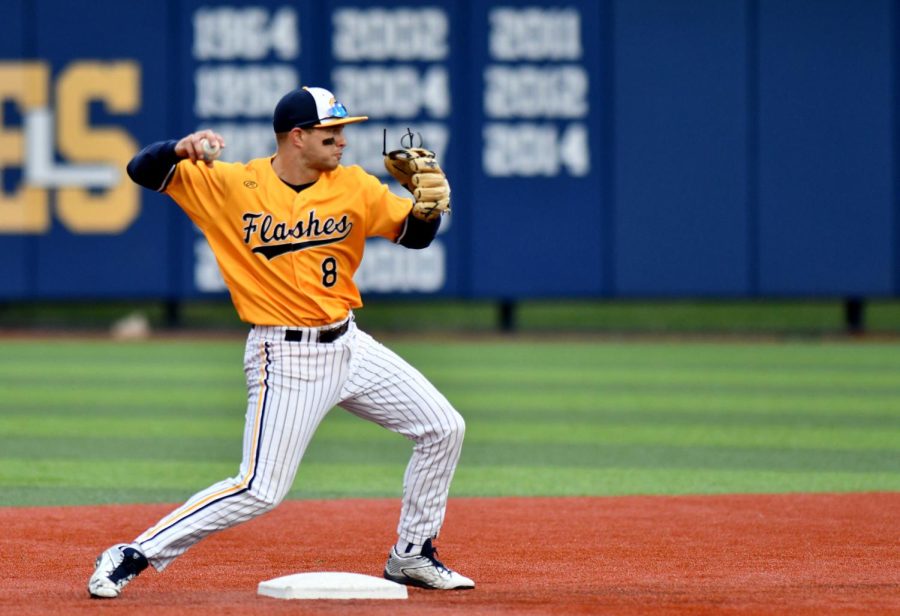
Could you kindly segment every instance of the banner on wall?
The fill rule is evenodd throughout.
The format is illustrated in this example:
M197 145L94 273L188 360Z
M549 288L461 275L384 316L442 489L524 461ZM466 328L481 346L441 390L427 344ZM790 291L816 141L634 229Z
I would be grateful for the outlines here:
M6 0L0 27L0 299L173 298L222 297L225 286L205 240L170 199L135 186L125 175L125 163L144 145L210 127L226 137L225 160L246 160L274 153L271 113L281 95L300 84L330 87L351 111L372 119L347 128L346 164L358 164L404 194L382 167L382 153L411 131L437 154L451 181L453 210L431 248L416 252L372 239L355 281L366 294L499 298L560 297L712 297L894 295L900 290L900 231L895 223L896 113L891 86L896 80L890 2L799 4L784 12L766 3L726 2L673 7L668 3L571 0L516 2L497 0L427 0L414 5L360 0L259 0L237 3L179 0L124 4L119 0Z

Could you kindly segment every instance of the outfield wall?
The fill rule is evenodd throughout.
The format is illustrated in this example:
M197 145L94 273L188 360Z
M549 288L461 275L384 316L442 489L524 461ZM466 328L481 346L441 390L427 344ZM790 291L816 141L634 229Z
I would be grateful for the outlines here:
M193 298L222 295L222 282L204 240L168 198L135 187L124 174L124 165L144 144L210 126L229 141L226 159L241 160L273 152L270 112L281 93L298 84L327 85L356 114L368 114L372 121L348 128L348 161L381 175L382 130L395 144L410 126L441 156L453 186L454 212L431 249L415 253L373 240L357 280L366 293L514 299L537 297L888 297L900 295L900 223L896 203L898 190L897 53L900 6L888 0L632 0L536 2L461 0L404 5L340 0L268 0L228 4L183 0L5 0L0 32L0 299Z

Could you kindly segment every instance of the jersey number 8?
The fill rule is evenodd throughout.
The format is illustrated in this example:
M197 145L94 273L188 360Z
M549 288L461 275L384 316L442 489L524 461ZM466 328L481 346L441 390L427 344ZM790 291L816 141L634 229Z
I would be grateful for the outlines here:
M333 287L337 281L337 263L335 257L327 257L322 263L322 274L323 272L322 282L323 286L327 288Z

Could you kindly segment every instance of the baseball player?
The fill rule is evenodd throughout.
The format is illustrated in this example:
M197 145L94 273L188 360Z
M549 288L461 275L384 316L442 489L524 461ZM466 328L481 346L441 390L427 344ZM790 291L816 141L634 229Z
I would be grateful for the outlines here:
M383 577L400 583L434 589L473 589L474 582L442 564L432 543L443 523L450 483L460 456L465 427L463 418L420 372L355 326L352 310L362 305L353 277L362 259L366 237L382 236L409 248L426 248L436 235L442 213L449 209L449 184L431 152L420 149L394 151L384 160L391 173L413 192L413 200L396 196L376 178L357 166L340 165L347 142L343 126L368 119L363 116L352 117L327 89L311 87L288 92L275 107L273 121L277 144L275 156L228 164L214 159L225 143L220 135L208 130L147 146L128 165L129 176L141 186L169 194L204 234L215 255L240 318L251 325L244 358L248 395L242 460L238 474L202 490L129 543L114 545L99 556L87 587L92 598L116 598L127 583L150 565L160 572L202 538L260 515L276 507L289 492L303 455L319 423L334 405L412 439L415 448L405 473L397 543L390 550Z

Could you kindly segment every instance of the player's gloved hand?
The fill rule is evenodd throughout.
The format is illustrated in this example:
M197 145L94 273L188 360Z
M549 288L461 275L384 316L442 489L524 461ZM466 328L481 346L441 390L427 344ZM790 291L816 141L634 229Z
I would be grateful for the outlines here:
M450 188L446 176L435 159L434 152L421 148L405 148L391 151L384 156L385 169L414 196L413 215L422 220L430 221L450 211Z

